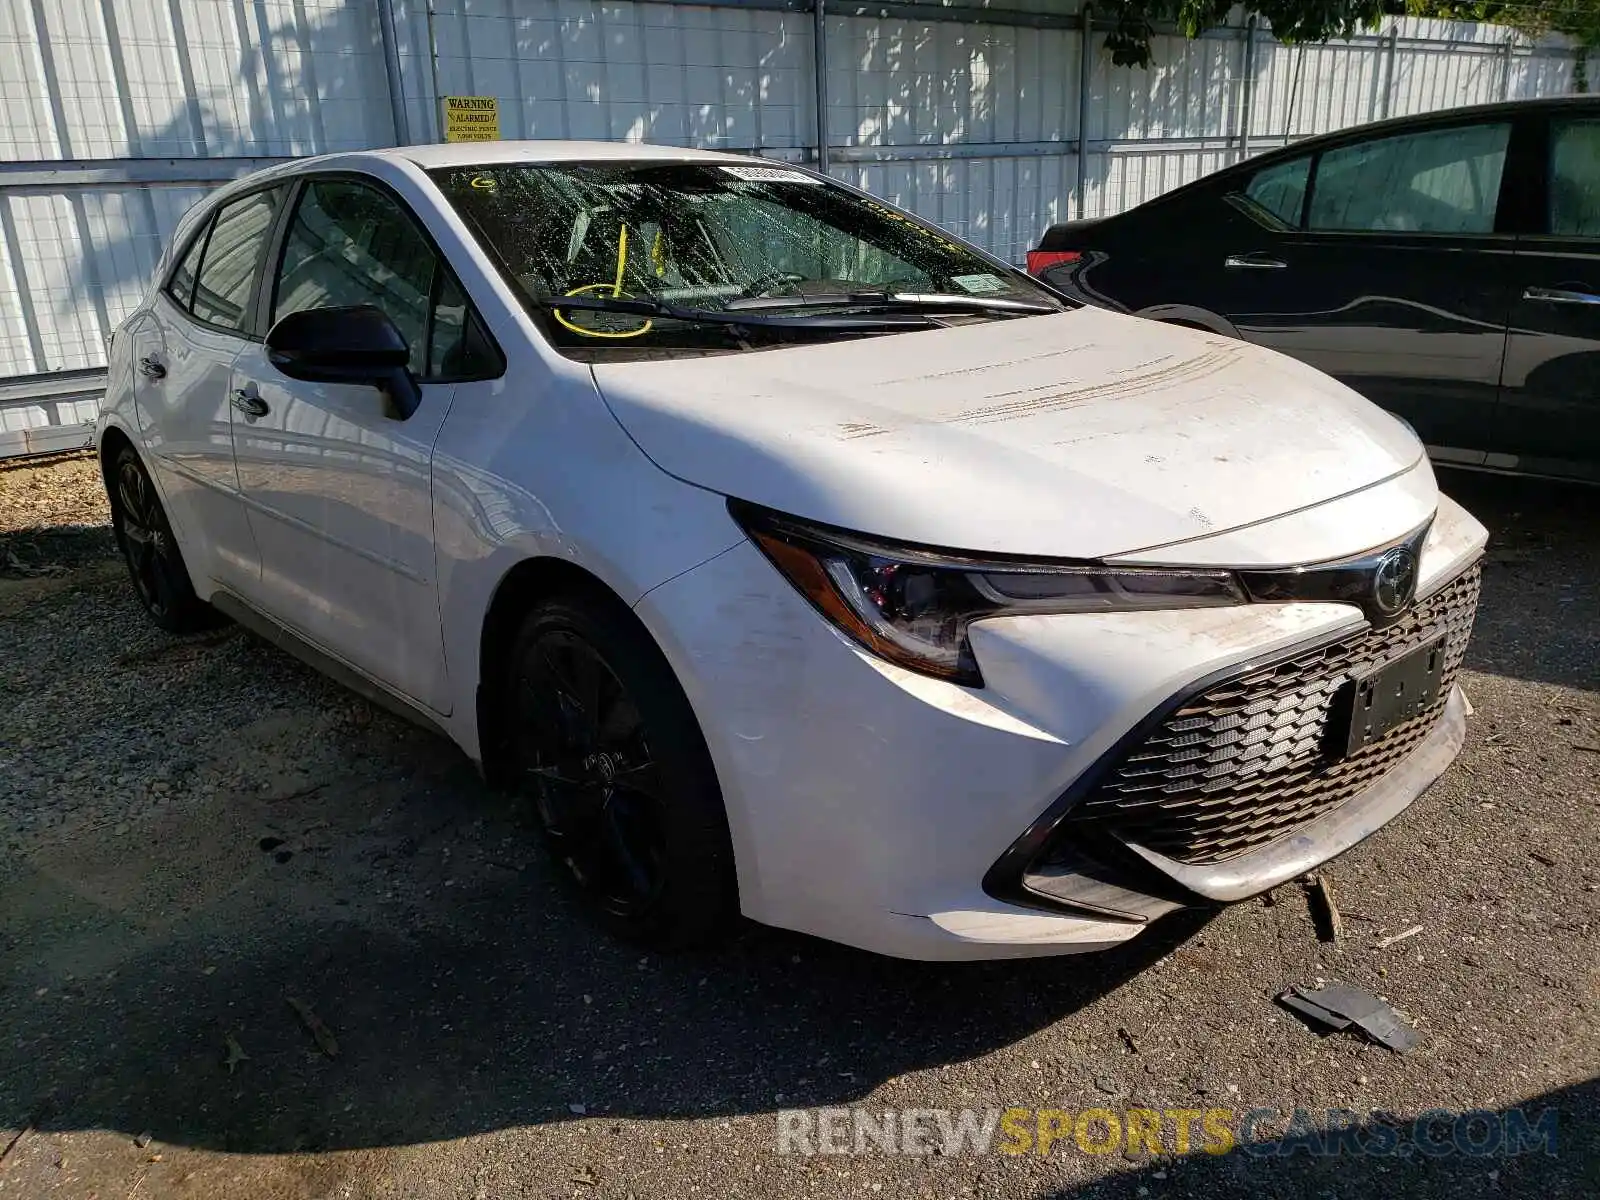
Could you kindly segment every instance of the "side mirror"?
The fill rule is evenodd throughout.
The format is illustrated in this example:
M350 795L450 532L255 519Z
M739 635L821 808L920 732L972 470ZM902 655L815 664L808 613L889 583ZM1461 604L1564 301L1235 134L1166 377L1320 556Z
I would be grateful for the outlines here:
M269 362L286 376L307 381L375 386L388 397L401 420L409 417L421 402L420 388L408 368L410 350L403 335L390 318L376 307L366 305L304 310L286 315L273 326L264 341Z

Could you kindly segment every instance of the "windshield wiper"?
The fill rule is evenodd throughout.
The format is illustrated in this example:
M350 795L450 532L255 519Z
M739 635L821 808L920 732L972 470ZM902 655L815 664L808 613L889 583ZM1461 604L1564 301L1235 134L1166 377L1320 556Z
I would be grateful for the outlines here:
M1044 315L1064 311L1058 306L1000 298L938 293L925 294L899 293L878 290L790 296L772 296L737 298L726 301L725 308L729 311L775 310L819 307L864 306L911 311L991 312L1020 315Z
M836 314L832 315L773 316L756 312L726 311L684 307L659 300L603 296L541 297L533 302L546 310L574 310L624 313L649 318L667 318L684 322L781 331L814 332L867 332L930 328L935 325L928 317L912 312L865 315Z

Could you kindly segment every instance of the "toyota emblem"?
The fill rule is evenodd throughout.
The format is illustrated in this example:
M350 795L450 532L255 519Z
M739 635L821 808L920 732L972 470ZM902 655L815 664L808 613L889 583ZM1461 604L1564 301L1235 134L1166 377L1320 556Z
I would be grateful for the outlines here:
M1388 550L1380 559L1374 573L1372 591L1372 604L1375 611L1385 618L1391 618L1403 612L1414 599L1417 580L1417 559L1414 551L1405 545Z

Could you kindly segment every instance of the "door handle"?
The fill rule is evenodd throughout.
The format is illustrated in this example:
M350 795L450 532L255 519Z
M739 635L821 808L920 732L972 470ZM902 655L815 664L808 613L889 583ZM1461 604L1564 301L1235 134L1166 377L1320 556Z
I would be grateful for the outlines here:
M1522 295L1525 300L1545 303L1600 306L1600 295L1586 291L1540 287L1527 287Z
M155 357L146 355L139 360L138 368L141 374L151 380L159 380L165 377L167 373L165 366Z
M235 389L231 396L231 405L249 420L253 420L266 415L270 410L268 404L258 396L243 389Z
M1224 263L1225 268L1232 269L1258 269L1277 270L1286 269L1287 265L1284 261L1265 254L1253 253L1242 255L1231 255L1225 258Z

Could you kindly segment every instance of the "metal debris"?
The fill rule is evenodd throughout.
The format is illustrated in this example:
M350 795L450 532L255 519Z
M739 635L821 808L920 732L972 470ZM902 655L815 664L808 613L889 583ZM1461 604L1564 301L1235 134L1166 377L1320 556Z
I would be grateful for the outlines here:
M1377 944L1376 949L1382 949L1411 937L1423 931L1424 925L1417 924L1397 934L1383 939Z
M229 1074L233 1074L238 1064L250 1058L232 1033L225 1035L226 1056L224 1062Z
M1318 940L1327 943L1339 944L1343 935L1342 921L1334 899L1331 882L1325 874L1318 874L1309 881L1306 888L1308 901Z
M295 997L286 997L286 1001L303 1025L312 1036L323 1053L330 1058L337 1058L339 1053L337 1040L331 1031L308 1005Z
M1293 986L1277 997L1278 1002L1311 1023L1319 1024L1333 1030L1343 1030L1353 1025L1364 1033L1369 1039L1398 1053L1406 1053L1420 1042L1419 1034L1402 1022L1398 1013L1388 1004L1373 994L1343 985L1333 984L1320 989Z

